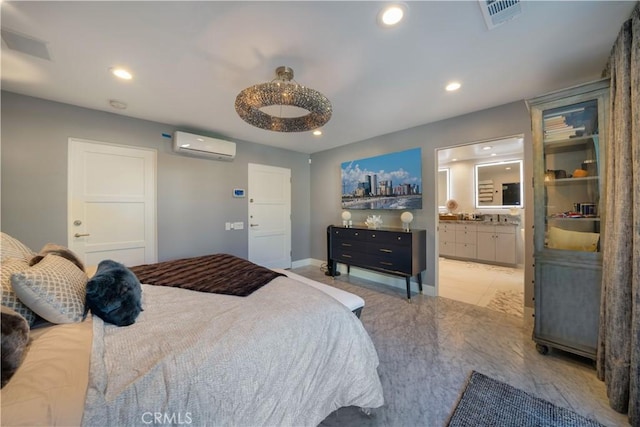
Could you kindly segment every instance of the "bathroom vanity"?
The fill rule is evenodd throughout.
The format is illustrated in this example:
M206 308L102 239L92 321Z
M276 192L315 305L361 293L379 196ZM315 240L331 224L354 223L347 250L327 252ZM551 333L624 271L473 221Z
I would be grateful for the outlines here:
M517 232L520 225L508 222L473 221L463 220L457 221L451 220L439 221L438 233L439 237L439 254L444 257L513 266L517 265Z

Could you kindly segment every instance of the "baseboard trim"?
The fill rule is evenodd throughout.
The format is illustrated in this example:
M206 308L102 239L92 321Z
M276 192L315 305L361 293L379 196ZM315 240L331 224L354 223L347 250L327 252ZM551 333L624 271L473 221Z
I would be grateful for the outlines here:
M291 265L291 268L297 268L312 265L318 266L319 267L323 263L322 261L310 258L306 258L301 260L293 261Z

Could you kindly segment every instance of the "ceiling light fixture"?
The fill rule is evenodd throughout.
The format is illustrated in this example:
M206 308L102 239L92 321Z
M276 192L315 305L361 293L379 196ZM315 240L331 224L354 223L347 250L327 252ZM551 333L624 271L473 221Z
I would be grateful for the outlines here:
M293 80L294 71L290 68L285 66L281 66L276 69L276 78L268 83L257 84L241 91L236 98L235 105L236 112L243 120L252 125L262 129L281 132L302 132L317 129L328 122L332 114L332 106L330 102L324 95L317 91L299 84ZM286 117L287 111L291 112L302 108L307 114ZM275 107L278 114L270 114L264 110L271 111L275 108L268 107Z
M110 70L115 76L125 80L131 80L132 78L132 74L128 71L122 68L111 68Z
M399 23L403 18L405 14L406 10L406 5L398 3L387 6L383 9L382 9L378 15L378 23L384 27L390 27L395 25Z
M492 146L485 146L481 148L484 150L488 150L492 149Z
M451 82L444 88L448 91L454 91L458 90L461 86L462 85L458 82Z

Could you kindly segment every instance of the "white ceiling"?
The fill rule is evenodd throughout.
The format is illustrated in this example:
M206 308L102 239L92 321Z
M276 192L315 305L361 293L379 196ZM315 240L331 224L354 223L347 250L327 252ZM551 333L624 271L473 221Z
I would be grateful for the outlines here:
M27 95L174 125L189 130L229 139L249 141L309 153L317 152L384 134L526 98L598 78L622 23L628 18L636 2L592 1L524 1L521 16L489 32L477 1L407 2L408 15L398 28L379 28L375 18L384 3L360 1L290 2L17 2L4 0L1 4L1 28L45 42L52 60L48 61L13 50L2 43L2 89ZM306 133L280 133L254 128L237 117L234 107L235 97L244 87L273 80L275 67L282 65L293 67L296 81L324 93L333 103L333 115L320 138ZM135 76L131 82L118 81L107 71L114 66L127 66ZM452 80L459 80L463 87L456 93L444 92L444 85ZM128 104L127 110L115 110L108 104L111 98Z
M473 160L478 160L482 163L490 162L496 159L503 161L507 159L511 160L522 159L524 155L524 140L522 135L475 143L440 149L437 151L438 155L438 162L440 167L451 165L454 162L459 162Z

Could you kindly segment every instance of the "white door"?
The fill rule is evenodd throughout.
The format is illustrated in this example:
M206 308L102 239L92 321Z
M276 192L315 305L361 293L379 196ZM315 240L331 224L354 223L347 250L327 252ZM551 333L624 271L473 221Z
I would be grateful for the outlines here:
M82 259L87 266L93 266L105 259L111 259L129 266L157 262L156 223L156 150L121 146L70 138L68 160L68 247Z
M269 166L249 163L248 192L249 201L248 206L249 228L248 257L251 262L271 268L291 268L291 173L290 169Z

